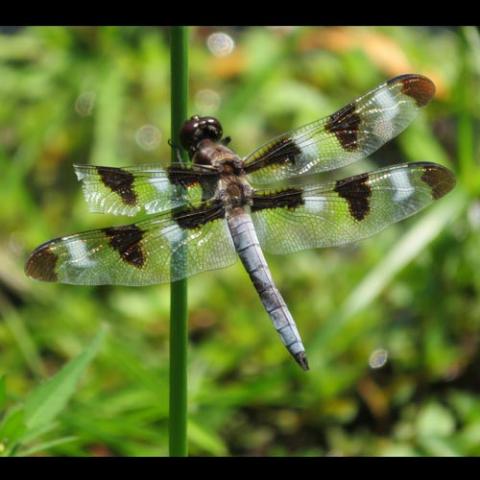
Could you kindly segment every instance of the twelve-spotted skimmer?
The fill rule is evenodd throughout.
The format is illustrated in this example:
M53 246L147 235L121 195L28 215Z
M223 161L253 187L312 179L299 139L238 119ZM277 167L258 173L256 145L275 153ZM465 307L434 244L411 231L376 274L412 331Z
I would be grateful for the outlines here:
M240 257L267 312L287 349L303 369L309 369L304 347L293 318L274 283L262 250L279 255L309 248L338 245L363 239L411 215L448 193L455 185L454 175L444 167L433 163L411 163L394 166L328 183L299 187L288 181L300 176L336 169L363 158L403 131L434 95L435 85L425 76L409 74L393 78L329 116L277 137L242 159L227 146L230 138L223 138L222 126L216 118L194 116L184 123L180 136L182 145L189 153L192 164L175 163L166 168L156 165L143 165L127 168L75 165L75 172L82 185L85 197L92 211L130 216L143 212L153 216L134 224L100 229L54 239L38 247L26 262L26 274L35 279L85 285L111 284L136 286L174 281L200 272L230 266ZM170 261L179 248L184 250L183 261ZM286 188L273 187L278 181L287 181Z

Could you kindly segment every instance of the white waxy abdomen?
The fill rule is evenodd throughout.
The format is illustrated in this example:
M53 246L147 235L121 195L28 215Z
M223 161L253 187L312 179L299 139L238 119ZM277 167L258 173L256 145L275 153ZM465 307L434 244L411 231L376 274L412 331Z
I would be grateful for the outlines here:
M308 365L303 344L294 320L274 283L269 269L259 243L250 215L245 212L227 215L228 224L236 250L254 285L266 310L270 317L285 346L303 369L308 370Z

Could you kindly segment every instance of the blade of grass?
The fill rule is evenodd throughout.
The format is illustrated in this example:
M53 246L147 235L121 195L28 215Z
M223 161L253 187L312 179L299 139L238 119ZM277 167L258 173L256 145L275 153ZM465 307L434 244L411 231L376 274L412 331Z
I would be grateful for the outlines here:
M0 424L0 454L3 456L11 456L15 450L18 444L18 442L25 434L27 430L25 423L25 411L19 406L15 406L6 413Z
M470 106L472 95L471 83L472 73L472 54L469 42L469 27L460 28L461 52L461 67L460 79L458 83L458 106L459 110L458 117L458 134L457 149L459 165L459 171L464 183L472 190L479 185L475 185L477 177L474 173L475 169L474 156L474 130L472 118L470 111Z
M350 317L362 309L368 306L390 282L396 274L415 258L430 242L434 240L448 223L459 214L461 210L466 204L466 199L463 193L451 194L447 202L432 208L430 212L415 224L398 242L377 266L364 278L347 299L342 308L344 317Z
M188 341L187 322L187 281L184 279L171 283L170 343L169 406L169 448L170 456L187 456L187 345ZM174 145L180 145L179 136L180 129L188 114L188 32L186 27L171 27L171 134ZM172 257L172 265L184 264L186 255L183 248L177 248ZM176 149L172 148L172 163L176 161ZM182 158L186 162L186 154L182 151Z
M3 375L1 376L0 377L0 413L2 413L5 403L6 405L6 400L7 396L6 395L5 376Z
M94 339L84 352L72 360L50 379L42 384L29 395L25 403L25 423L29 431L43 426L54 420L57 415L61 412L75 391L76 386L85 369L96 354L106 334L106 328L102 327Z
M227 455L228 451L221 439L216 436L213 432L207 431L204 427L197 423L192 420L188 421L189 431L189 436L192 442L192 445L195 444L199 446L203 450L209 454L217 456L223 456Z
M10 331L18 345L19 349L22 354L32 373L36 376L40 378L46 377L46 370L37 349L35 342L34 342L24 321L24 317L17 312L4 295L0 292L0 313L7 327Z
M78 437L72 436L67 436L47 442L43 443L25 450L22 450L19 452L19 456L24 457L30 456L41 451L42 453L55 446L62 445L66 443L76 441Z
M122 161L121 157L118 153L118 136L119 126L122 120L122 111L123 107L125 82L120 69L114 67L114 65L104 65L102 74L97 103L95 110L95 119L94 142L91 155L91 163L95 165L118 165Z

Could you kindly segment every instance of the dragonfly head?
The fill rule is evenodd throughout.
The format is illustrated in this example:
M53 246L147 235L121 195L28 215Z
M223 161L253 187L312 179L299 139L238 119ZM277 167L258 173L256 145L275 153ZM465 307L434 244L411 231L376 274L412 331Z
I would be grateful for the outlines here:
M202 140L209 139L215 142L217 142L221 140L223 134L223 130L221 124L216 118L208 116L202 117L195 115L188 119L184 124L180 132L180 140L183 147L188 150L191 155L197 150L198 145Z

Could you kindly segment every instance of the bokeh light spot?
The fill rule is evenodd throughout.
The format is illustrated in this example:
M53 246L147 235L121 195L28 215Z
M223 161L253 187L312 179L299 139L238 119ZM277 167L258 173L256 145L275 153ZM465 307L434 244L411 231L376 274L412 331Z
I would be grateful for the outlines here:
M472 203L468 209L467 214L468 220L472 228L472 229L476 230L480 229L480 202L476 201Z
M202 89L197 92L195 96L195 103L197 110L206 113L213 113L217 111L220 105L221 101L220 95L216 91L209 89Z
M208 36L207 40L207 44L208 48L213 55L220 57L224 57L230 55L233 51L235 47L235 43L232 37L226 33L220 32L215 32Z
M157 148L160 144L162 136L160 130L156 126L147 124L148 125L144 125L137 130L135 137L137 144L143 149L147 151L151 151Z
M95 105L96 96L95 92L89 91L85 91L80 94L77 98L75 105L75 109L77 113L81 116L85 117L91 115L92 112Z
M378 369L383 367L386 363L388 359L388 351L384 349L375 349L371 354L369 358L369 366L373 369Z

